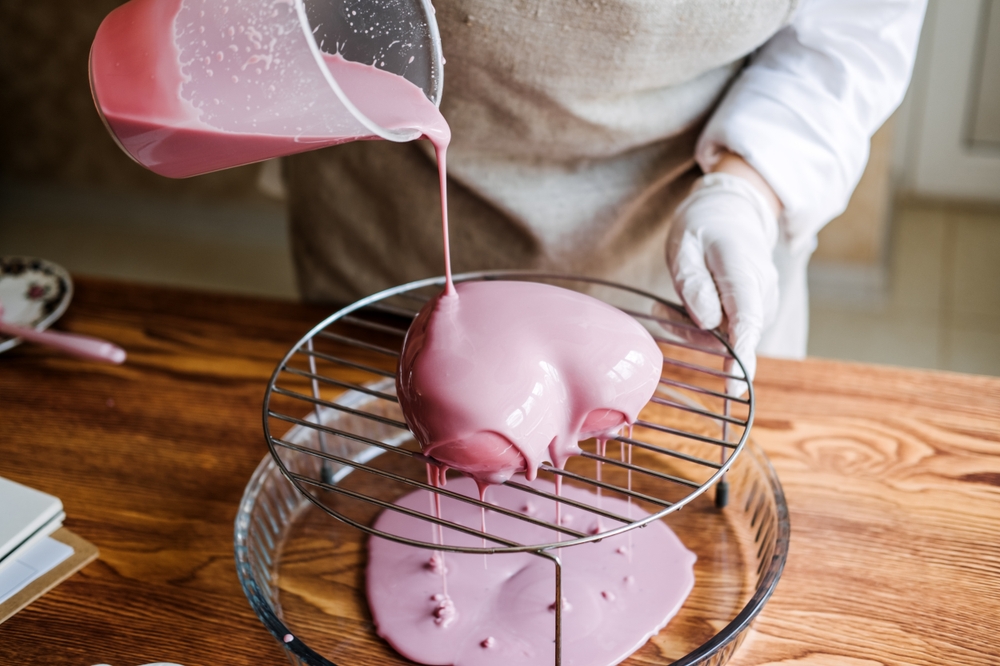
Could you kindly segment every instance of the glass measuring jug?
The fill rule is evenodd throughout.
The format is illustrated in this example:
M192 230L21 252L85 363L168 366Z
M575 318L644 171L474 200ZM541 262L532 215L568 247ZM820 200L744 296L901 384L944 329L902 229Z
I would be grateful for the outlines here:
M441 43L430 0L131 0L108 14L98 30L90 54L90 83L96 107L117 144L137 162L159 174L171 177L185 177L359 139L413 140L425 133L412 109L439 104L443 80Z

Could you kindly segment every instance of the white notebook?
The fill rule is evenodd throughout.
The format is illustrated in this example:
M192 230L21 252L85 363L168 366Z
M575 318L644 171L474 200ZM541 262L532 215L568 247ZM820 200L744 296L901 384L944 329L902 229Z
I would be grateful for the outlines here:
M0 572L0 605L5 602L34 581L40 578L74 554L73 548L50 537L46 537L40 540L20 549L9 555L9 559L14 561Z
M34 544L39 542L60 527L65 516L61 501L53 496L0 477L0 572L15 560L14 554L24 548L29 548Z

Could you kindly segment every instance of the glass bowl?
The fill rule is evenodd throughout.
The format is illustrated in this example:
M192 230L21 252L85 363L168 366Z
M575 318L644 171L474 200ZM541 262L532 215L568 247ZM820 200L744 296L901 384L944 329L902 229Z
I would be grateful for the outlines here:
M254 610L297 665L409 664L378 637L365 600L364 570L367 540L379 511L416 487L424 487L429 470L405 423L394 393L396 363L404 336L415 313L441 290L443 279L434 278L392 288L348 306L315 327L288 352L275 371L264 401L264 430L273 454L262 462L247 487L236 522L235 549L239 577ZM680 307L633 288L584 277L507 272L458 275L455 280L532 280L589 293L635 317L651 333L665 356L659 385L627 436L616 436L619 459L592 440L581 443L582 455L571 457L564 471L543 468L542 475L560 474L568 484L627 494L650 515L625 525L547 545L512 544L512 548L465 548L488 557L506 557L502 551L532 549L546 556L658 520L666 522L696 557L694 590L669 624L623 663L630 665L721 664L728 660L777 584L787 555L789 522L781 486L763 452L749 440L754 404L752 385L745 399L725 395L724 384L740 378L742 365L722 336L696 328ZM404 541L427 549L443 548L429 542ZM377 532L382 537L400 541L399 535Z
M291 664L317 666L372 664L410 664L377 636L365 601L364 571L367 534L331 517L291 484L269 454L259 465L247 486L235 523L235 555L239 580L256 614L284 648ZM781 485L763 451L750 440L727 472L729 503L720 510L709 492L697 497L683 508L663 518L690 550L697 554L694 589L678 615L658 634L624 662L627 666L692 665L718 666L728 661L776 586L787 558L789 534L788 512ZM353 432L367 432L371 438L403 447L410 436L346 412L325 408L307 417L329 426ZM347 390L335 402L361 411L380 401L369 394ZM315 447L316 430L298 425L283 436L286 441ZM296 456L285 461L292 472L315 476L320 470L294 467L322 464L313 456ZM380 457L384 450L358 442L345 453L367 462ZM349 485L358 475L346 468L326 477L335 483ZM391 379L374 388L385 391Z

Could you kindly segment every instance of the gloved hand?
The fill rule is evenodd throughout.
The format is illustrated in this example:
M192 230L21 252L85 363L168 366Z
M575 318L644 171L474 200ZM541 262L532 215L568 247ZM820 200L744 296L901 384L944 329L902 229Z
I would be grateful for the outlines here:
M738 176L719 172L703 175L686 200L675 211L667 242L667 260L675 288L695 323L706 329L714 329L724 324L730 343L746 367L748 377L752 380L756 366L756 349L764 329L774 320L779 305L778 276L772 255L779 236L776 216L764 197L750 182ZM725 388L730 395L741 396L747 391L746 382L728 379ZM727 373L743 376L738 365L728 360Z

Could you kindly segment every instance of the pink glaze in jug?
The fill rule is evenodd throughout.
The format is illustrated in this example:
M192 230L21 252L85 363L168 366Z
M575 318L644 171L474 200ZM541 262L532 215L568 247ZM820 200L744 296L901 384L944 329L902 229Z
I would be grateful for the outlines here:
M97 31L90 56L91 86L97 109L117 142L135 161L166 177L185 177L353 140L381 138L402 142L426 136L438 144L447 144L447 127L436 108L441 92L443 58L430 0L132 0L111 12Z

